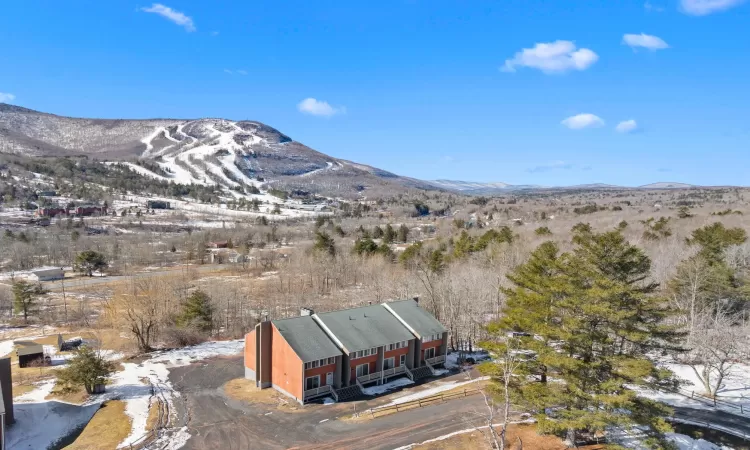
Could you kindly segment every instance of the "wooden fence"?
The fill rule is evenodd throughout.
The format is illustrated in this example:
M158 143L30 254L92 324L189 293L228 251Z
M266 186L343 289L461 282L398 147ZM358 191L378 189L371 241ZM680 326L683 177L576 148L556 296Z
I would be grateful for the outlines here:
M428 406L456 398L465 397L479 393L481 389L464 389L461 391L450 391L411 401L401 403L391 404L367 410L360 414L370 414L373 418L377 416L378 413L385 413L398 412L410 409Z

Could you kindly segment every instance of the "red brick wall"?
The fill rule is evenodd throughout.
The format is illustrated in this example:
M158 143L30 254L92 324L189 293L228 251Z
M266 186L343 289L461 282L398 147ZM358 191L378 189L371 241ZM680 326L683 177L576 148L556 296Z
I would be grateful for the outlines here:
M303 364L301 360L285 340L276 327L272 325L272 348L271 352L272 366L272 374L271 379L272 383L299 399L303 399Z
M399 366L400 355L407 355L410 348L406 347L404 348L397 349L390 351L386 351L384 354L384 359L388 359L389 358L394 357L395 363L395 367Z
M305 369L305 379L311 376L320 375L320 386L326 386L326 373L330 372L334 373L334 381L335 379L336 364L332 364L331 365L327 365L312 369Z
M255 349L256 351L255 336L255 330L251 330L245 337L245 344L244 355L245 367L246 367L255 371L256 369L255 364L256 360Z

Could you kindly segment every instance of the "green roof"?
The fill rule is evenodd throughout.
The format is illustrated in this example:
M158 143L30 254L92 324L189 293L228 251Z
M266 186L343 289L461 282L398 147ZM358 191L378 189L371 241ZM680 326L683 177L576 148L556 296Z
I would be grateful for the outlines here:
M316 316L344 347L350 352L368 349L402 341L414 339L412 333L381 305L368 306L318 314Z
M343 353L331 340L315 321L309 316L302 316L293 318L277 320L272 321L273 324L303 362L313 361L331 357L339 356Z
M421 337L447 332L447 330L434 316L422 308L413 300L402 300L400 301L389 302L385 304L415 332Z
M20 356L43 353L43 346L39 344L29 345L21 346L17 348L17 355Z

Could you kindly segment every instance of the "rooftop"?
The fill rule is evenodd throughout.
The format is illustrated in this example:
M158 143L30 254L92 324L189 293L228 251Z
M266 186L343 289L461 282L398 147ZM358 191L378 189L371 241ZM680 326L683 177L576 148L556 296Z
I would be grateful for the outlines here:
M293 318L277 320L272 321L273 324L303 362L307 362L341 355L341 351L331 340L315 321L309 316L301 316Z
M386 309L390 308L393 312L405 322L420 337L428 336L445 332L447 330L437 319L424 309L418 305L417 301L411 300L403 300L385 303Z
M316 314L317 318L323 323L345 348L348 352L352 352L381 346L402 341L414 339L412 333L388 311L381 304Z

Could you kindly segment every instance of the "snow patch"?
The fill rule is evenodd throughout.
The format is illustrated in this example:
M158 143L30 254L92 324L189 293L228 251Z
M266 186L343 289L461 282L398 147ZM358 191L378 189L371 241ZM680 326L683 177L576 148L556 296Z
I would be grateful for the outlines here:
M392 390L396 389L399 387L410 385L415 383L409 379L405 377L395 379L385 384L367 387L362 390L364 394L372 396L379 395Z

